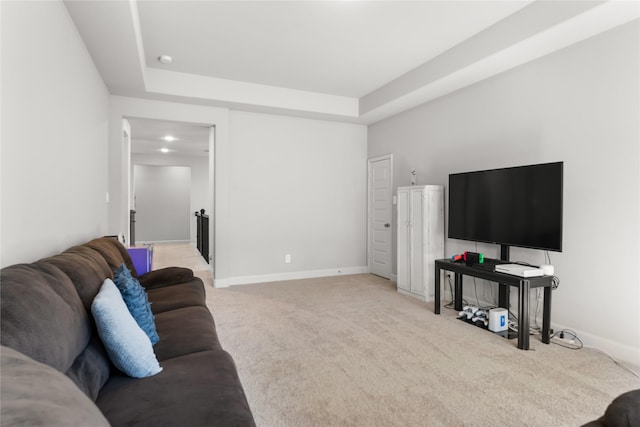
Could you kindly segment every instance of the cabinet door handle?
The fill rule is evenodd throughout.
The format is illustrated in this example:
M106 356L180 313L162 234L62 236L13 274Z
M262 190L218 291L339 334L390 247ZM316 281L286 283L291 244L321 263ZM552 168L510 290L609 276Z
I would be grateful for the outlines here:
M390 227L390 223L385 223L384 226L385 228L389 228Z

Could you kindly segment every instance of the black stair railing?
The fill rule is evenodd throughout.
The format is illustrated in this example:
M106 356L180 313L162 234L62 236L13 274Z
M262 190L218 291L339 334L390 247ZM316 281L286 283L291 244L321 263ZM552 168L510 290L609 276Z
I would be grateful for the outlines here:
M133 247L135 247L135 241L136 243L135 236L135 224L136 220L135 215L136 217L136 211L134 210L130 210L130 239L129 245Z
M197 242L197 248L208 264L209 262L209 220L209 216L205 214L205 209L201 209L200 212L194 212L197 219L197 236L196 238Z

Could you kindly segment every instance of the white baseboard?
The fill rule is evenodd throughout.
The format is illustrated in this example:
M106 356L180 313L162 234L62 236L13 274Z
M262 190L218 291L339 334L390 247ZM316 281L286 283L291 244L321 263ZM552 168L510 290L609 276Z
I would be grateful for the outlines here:
M341 267L319 270L313 270L259 275L243 276L239 276L222 279L214 279L214 287L221 288L232 286L259 283L265 283L279 281L306 279L312 278L336 276L343 275L369 273L368 266L360 266L358 267Z
M157 244L169 243L172 244L182 244L191 243L191 241L189 240L158 240L156 241L136 241L136 244L142 245Z
M404 295L426 302L430 302L434 300L433 296L426 297L421 295L410 292L400 288L397 288L397 292Z

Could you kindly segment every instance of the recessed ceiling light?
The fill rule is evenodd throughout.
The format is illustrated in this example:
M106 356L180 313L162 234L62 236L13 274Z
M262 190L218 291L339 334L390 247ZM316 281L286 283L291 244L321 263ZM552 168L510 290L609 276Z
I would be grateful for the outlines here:
M159 150L163 153L168 153L170 150L167 148L162 148Z
M163 137L163 140L170 142L174 141L177 139L171 135L167 135Z
M159 61L164 64L171 64L173 59L172 58L171 56L167 55L162 55L158 57L158 59Z

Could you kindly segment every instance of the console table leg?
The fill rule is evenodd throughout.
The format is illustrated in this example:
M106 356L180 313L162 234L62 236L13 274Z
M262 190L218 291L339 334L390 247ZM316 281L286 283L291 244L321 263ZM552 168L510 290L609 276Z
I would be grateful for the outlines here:
M454 309L457 311L462 311L463 308L462 303L462 290L463 286L462 282L463 278L461 273L455 273L454 288Z
M518 317L519 315L518 328L518 348L525 350L529 350L529 302L530 282L527 280L521 280L519 288L519 310Z
M509 285L499 283L498 296L498 306L502 308L507 308L505 309L509 310L509 301L510 289Z
M552 288L553 287L549 286L544 287L543 312L542 335L542 342L546 344L550 344L550 324L551 306L551 302Z

